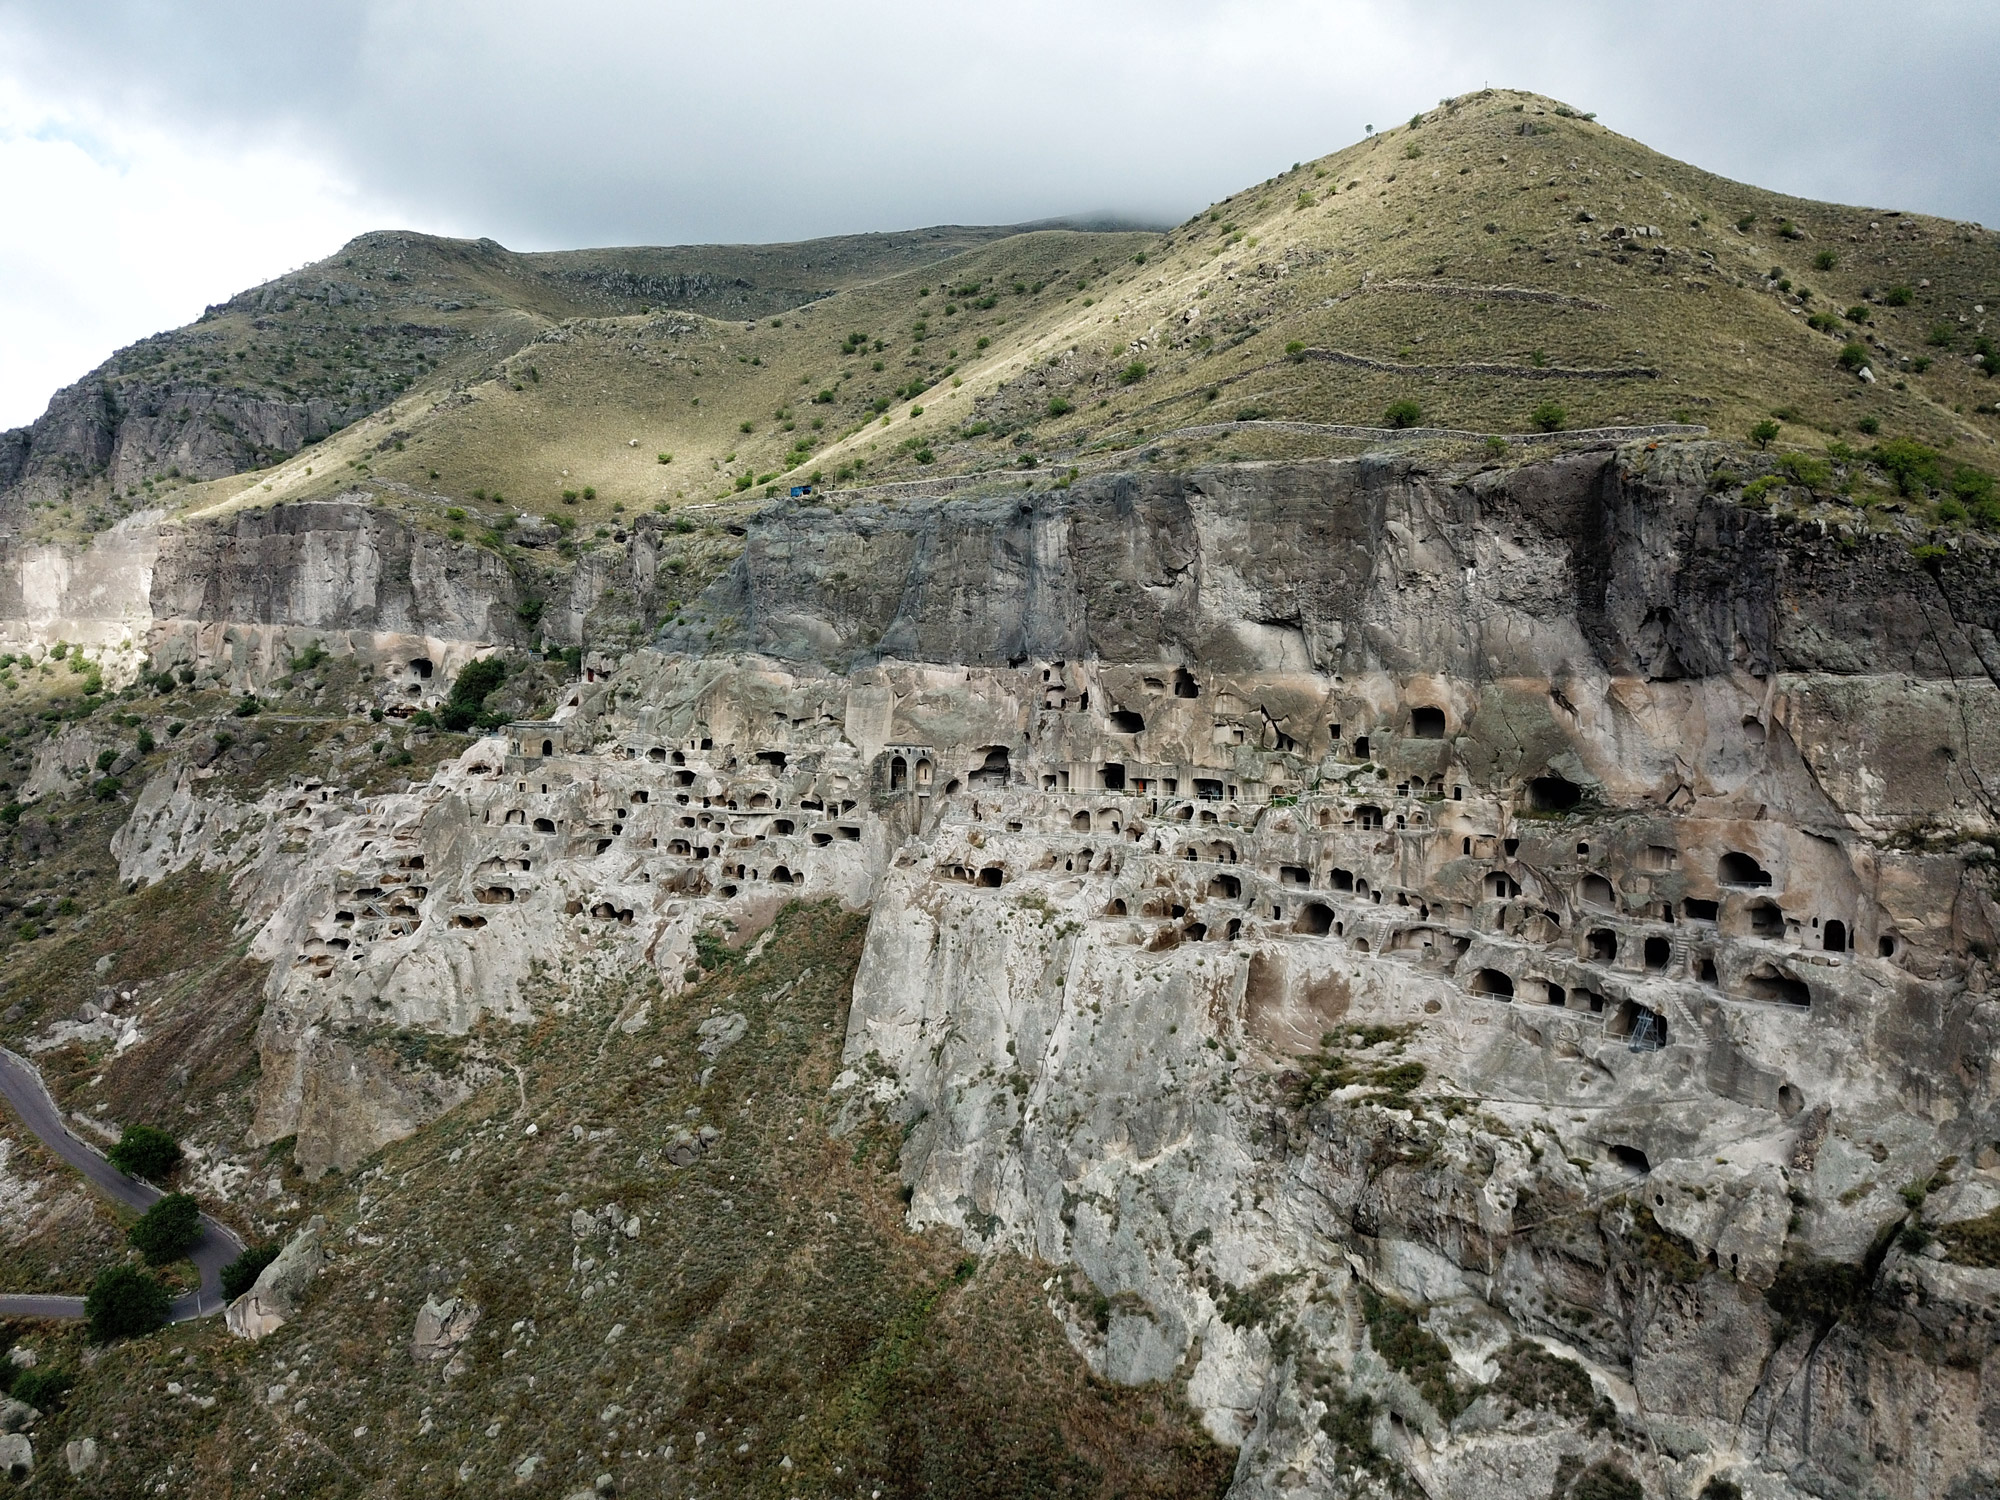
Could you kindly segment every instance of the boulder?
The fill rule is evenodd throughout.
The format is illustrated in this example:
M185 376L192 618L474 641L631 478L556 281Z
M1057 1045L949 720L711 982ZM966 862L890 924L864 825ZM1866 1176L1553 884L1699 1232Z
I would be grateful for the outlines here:
M700 1160L719 1138L720 1132L714 1126L702 1125L698 1131L680 1130L670 1140L664 1152L670 1164L680 1167L689 1166Z
M231 1303L224 1317L231 1334L255 1341L278 1329L296 1313L299 1300L324 1263L325 1218L315 1215L261 1274L253 1287Z
M481 1316L481 1308L469 1299L454 1297L441 1300L428 1297L419 1311L411 1339L411 1357L420 1361L435 1361L447 1359L470 1337Z
M99 1459L98 1446L94 1438L86 1437L69 1441L65 1446L64 1455L66 1466L73 1477L80 1477L96 1466Z
M0 1434L0 1470L4 1470L8 1478L16 1482L24 1481L32 1475L34 1458L31 1442L25 1435L18 1433Z
M709 1017L698 1024L697 1030L701 1039L696 1050L712 1060L747 1035L748 1017L738 1011Z
M0 1399L0 1433L15 1433L24 1431L33 1425L41 1414L37 1409L25 1402L12 1398Z

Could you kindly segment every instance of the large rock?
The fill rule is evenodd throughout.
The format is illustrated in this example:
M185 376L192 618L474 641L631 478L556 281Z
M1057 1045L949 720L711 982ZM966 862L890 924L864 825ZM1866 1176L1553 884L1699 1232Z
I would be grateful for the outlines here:
M95 1467L99 1460L99 1449L96 1440L90 1436L66 1442L64 1453L66 1465L73 1477L80 1477Z
M17 1483L27 1480L32 1474L34 1466L34 1455L31 1442L26 1435L17 1432L0 1434L0 1472L4 1472L9 1479Z
M410 1347L413 1359L428 1362L448 1359L470 1338L481 1317L481 1310L477 1303L461 1297L441 1299L427 1298L419 1310L412 1334Z
M255 1341L275 1331L294 1316L307 1287L324 1265L327 1222L316 1214L302 1231L291 1239L273 1262L265 1268L254 1285L229 1305L224 1318L231 1334Z

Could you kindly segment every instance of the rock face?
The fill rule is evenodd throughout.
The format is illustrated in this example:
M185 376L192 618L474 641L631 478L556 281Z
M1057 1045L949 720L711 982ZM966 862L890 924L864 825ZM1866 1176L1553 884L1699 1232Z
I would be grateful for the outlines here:
M302 1168L346 1167L460 1100L483 1079L475 1028L532 1019L536 963L574 963L678 986L726 919L745 935L798 896L873 908L837 1093L850 1123L874 1112L902 1125L911 1220L1049 1262L1051 1308L1106 1379L1180 1381L1215 1436L1242 1448L1234 1494L1345 1493L1404 1469L1433 1495L1544 1495L1581 1472L1636 1474L1650 1493L1693 1494L1717 1477L1757 1495L1964 1497L1998 1471L1999 1271L1948 1254L2000 1199L1992 987L1996 585L1984 552L1916 562L1898 541L1837 542L1713 495L1708 448L1662 446L1465 476L1382 462L1248 466L1090 482L1051 494L772 514L690 624L579 689L557 719L482 740L420 789L363 803L299 782L249 810L208 803L183 779L148 789L118 847L123 876L230 862L271 972L256 1139L295 1135ZM378 1039L414 1031L464 1042L418 1063ZM720 1014L700 1031L710 1057L744 1034ZM475 579L449 615L476 629ZM707 1141L684 1131L667 1154L692 1160Z
M325 1219L316 1215L262 1272L253 1286L229 1305L224 1318L231 1334L254 1341L269 1335L295 1316L306 1289L324 1264L324 1239L327 1228Z

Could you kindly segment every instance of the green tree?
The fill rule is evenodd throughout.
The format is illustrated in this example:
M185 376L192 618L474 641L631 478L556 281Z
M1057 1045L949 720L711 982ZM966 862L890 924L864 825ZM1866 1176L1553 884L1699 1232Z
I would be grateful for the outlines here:
M485 702L489 695L499 687L506 675L506 664L497 657L484 657L468 663L455 680L447 701L437 716L442 727L453 732L463 732L475 727L488 728L498 727L501 719L485 712Z
M1551 400L1538 406L1531 415L1531 419L1538 429L1548 432L1560 431L1564 428L1567 418L1566 408Z
M1781 427L1776 421L1767 418L1759 421L1750 429L1750 438L1761 448L1765 448L1780 435Z
M167 1195L154 1204L128 1231L128 1242L143 1254L150 1265L164 1265L182 1257L201 1239L202 1231L198 1203L190 1194L177 1193Z
M1418 402L1408 399L1402 399L1391 403L1385 410L1383 420L1385 426L1397 429L1405 429L1416 426L1423 416L1422 409Z
M84 1301L93 1336L104 1343L118 1338L143 1336L166 1325L171 1305L166 1290L156 1279L133 1266L121 1265L108 1268L97 1277Z
M118 1142L106 1155L111 1164L129 1175L155 1182L165 1182L182 1159L182 1151L174 1137L165 1131L146 1125L127 1125Z
M220 1277L223 1296L232 1301L250 1289L264 1269L276 1259L280 1249L275 1243L249 1247L222 1269Z

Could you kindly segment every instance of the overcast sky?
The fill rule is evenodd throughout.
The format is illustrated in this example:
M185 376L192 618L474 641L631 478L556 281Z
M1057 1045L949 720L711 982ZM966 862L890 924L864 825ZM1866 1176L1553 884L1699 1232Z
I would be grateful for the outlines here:
M126 342L195 317L205 304L331 252L354 232L392 226L497 239L514 248L790 238L946 222L994 223L1106 210L1172 223L1228 192L1486 83L1552 93L1660 150L1739 179L1809 196L2000 223L2000 5L1993 0L1678 0L1528 0L987 0L817 0L313 0L0 0L0 428L32 421L52 394Z

